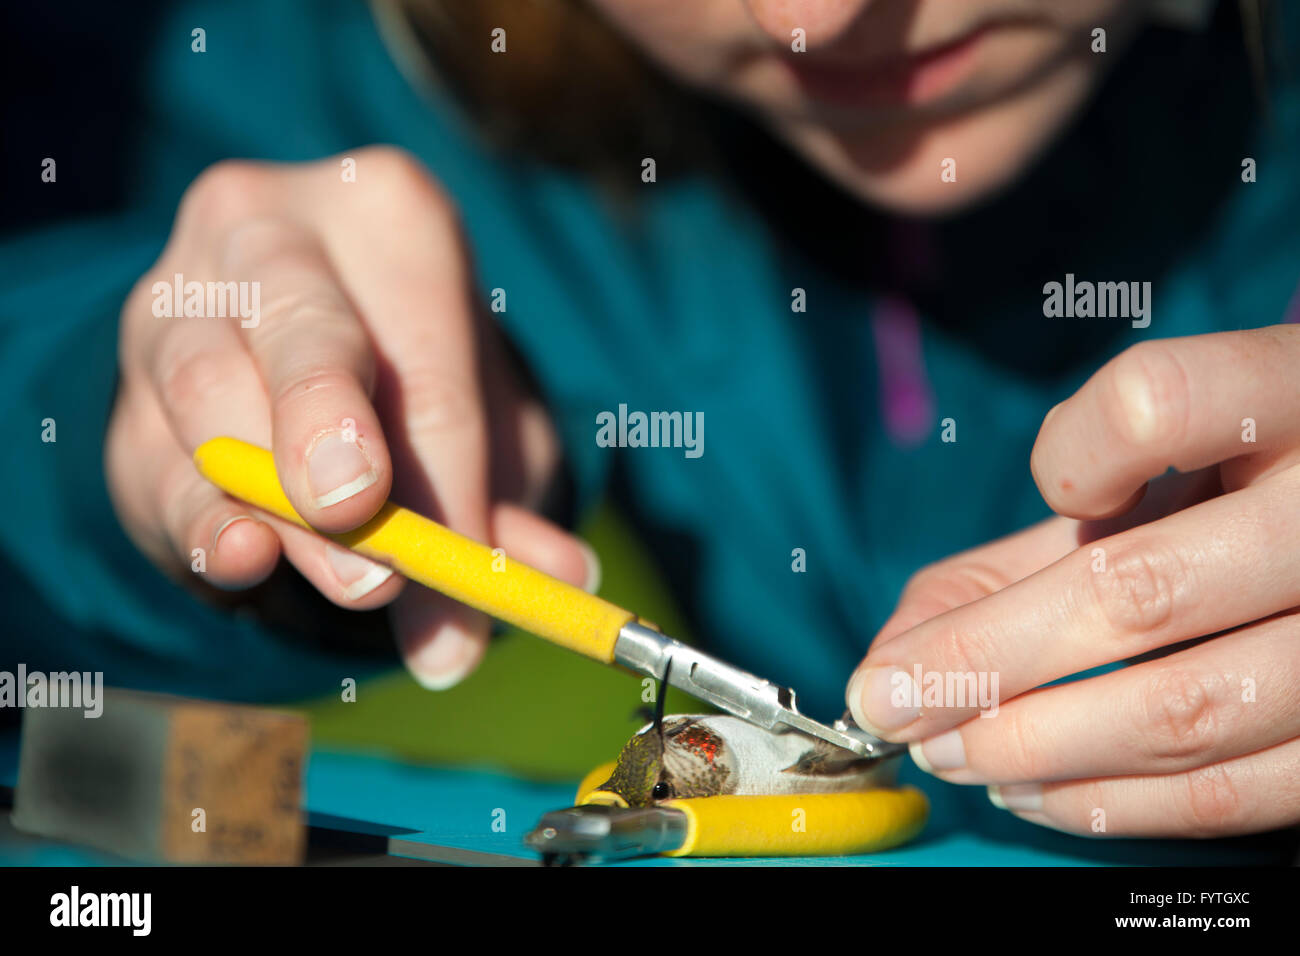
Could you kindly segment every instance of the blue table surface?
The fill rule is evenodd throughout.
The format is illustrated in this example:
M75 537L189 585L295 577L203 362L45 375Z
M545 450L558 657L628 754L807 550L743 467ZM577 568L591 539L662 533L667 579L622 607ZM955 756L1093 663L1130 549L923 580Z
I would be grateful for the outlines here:
M306 806L312 823L370 833L385 832L399 840L526 859L532 858L520 840L544 812L571 805L576 783L538 783L490 770L447 769L405 764L377 755L316 750L311 756L306 777ZM932 802L931 819L922 835L907 846L881 853L841 858L791 858L760 860L677 859L658 858L615 865L695 866L704 865L798 865L1031 866L1128 865L1226 865L1286 863L1294 859L1295 837L1274 834L1218 841L1149 841L1093 839L1070 836L1027 824L990 805L982 788L965 788L942 784L908 765L902 780L921 786ZM119 862L113 857L66 844L24 840L17 844L0 843L0 865L95 865ZM15 733L0 737L0 783L15 786L18 747Z

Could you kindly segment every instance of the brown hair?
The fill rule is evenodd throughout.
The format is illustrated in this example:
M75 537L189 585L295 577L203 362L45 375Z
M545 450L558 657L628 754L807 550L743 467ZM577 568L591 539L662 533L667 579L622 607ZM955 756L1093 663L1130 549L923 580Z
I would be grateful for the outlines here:
M689 157L700 159L709 147L692 97L654 68L637 48L580 0L381 0L394 5L443 83L459 98L491 141L509 149L524 149L532 156L603 174L616 164L653 156L671 168ZM1267 110L1269 67L1278 51L1268 49L1268 37L1278 35L1270 26L1275 12L1273 0L1238 0L1240 20L1260 104ZM493 29L505 28L509 56L483 56Z
M531 156L597 172L609 169L610 164L653 156L660 160L700 146L690 97L646 61L640 51L579 0L395 0L424 54L435 64L438 77L456 95L490 141L511 148L525 147ZM495 28L505 28L508 56L484 56Z

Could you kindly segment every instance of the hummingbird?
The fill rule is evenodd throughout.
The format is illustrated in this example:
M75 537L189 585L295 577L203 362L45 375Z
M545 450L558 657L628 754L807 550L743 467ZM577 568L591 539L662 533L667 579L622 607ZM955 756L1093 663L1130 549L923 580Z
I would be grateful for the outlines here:
M892 784L897 772L898 760L864 757L796 730L774 733L731 715L664 715L666 672L652 719L625 744L608 779L597 790L614 793L633 808L648 807L665 800L722 795L758 795L857 791ZM853 726L848 712L840 719Z

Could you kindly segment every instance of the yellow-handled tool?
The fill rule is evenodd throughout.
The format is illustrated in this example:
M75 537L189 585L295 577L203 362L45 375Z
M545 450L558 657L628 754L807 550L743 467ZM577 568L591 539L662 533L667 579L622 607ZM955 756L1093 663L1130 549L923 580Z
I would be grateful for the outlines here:
M632 613L517 561L495 559L492 549L416 513L388 501L370 521L353 531L326 537L347 548L390 567L410 579L564 647L603 662L612 663L619 632L633 617ZM279 481L271 452L234 438L220 437L204 443L195 451L195 464L204 476L227 493L269 513L306 528L311 526L295 512Z
M344 534L325 535L336 543L390 567L410 579L554 643L603 662L620 665L662 681L668 672L669 683L720 709L769 730L795 729L868 757L888 755L901 749L839 722L832 728L798 713L793 691L752 675L664 635L641 621L631 612L514 560L499 561L490 548L389 501L365 525ZM311 527L293 509L279 481L270 451L231 437L221 437L204 442L194 453L195 465L206 478L227 493L269 513L306 528Z
M899 846L919 835L927 820L929 805L924 793L913 787L880 787L848 792L757 795L721 795L663 800L650 807L630 808L614 794L598 789L614 768L613 762L596 767L580 784L574 807L547 813L524 840L549 864L613 861L647 855L717 857L812 856L874 853Z

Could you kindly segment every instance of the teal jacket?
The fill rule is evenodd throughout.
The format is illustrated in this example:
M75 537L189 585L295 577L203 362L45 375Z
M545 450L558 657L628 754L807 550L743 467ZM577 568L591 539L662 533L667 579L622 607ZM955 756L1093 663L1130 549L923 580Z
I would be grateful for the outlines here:
M927 563L1017 529L1048 513L1029 476L1028 457L1042 415L1126 345L1142 340L1283 322L1300 277L1300 89L1276 83L1267 122L1256 107L1238 37L1225 28L1198 35L1153 30L1127 55L1090 109L1014 188L979 210L940 224L901 221L858 208L739 121L722 121L723 172L661 170L658 184L636 184L637 215L622 216L581 176L480 146L454 105L416 91L395 65L364 4L350 0L207 0L159 5L146 30L87 5L76 42L52 32L57 49L115 51L120 61L79 93L107 111L91 118L105 133L59 152L57 184L39 184L40 161L75 131L43 128L37 99L6 148L20 187L0 247L0 429L8 463L0 473L0 557L6 618L3 656L37 670L102 668L109 683L253 699L283 698L329 688L358 665L349 649L320 649L265 623L210 608L161 576L132 546L113 517L100 460L114 390L118 310L129 288L161 252L181 193L202 169L225 156L305 161L371 143L396 143L421 158L459 202L483 290L508 289L508 311L498 317L533 368L563 437L580 504L615 495L655 551L700 636L721 656L798 689L815 715L837 715L846 679L912 573ZM1044 316L1043 285L1070 274L1081 280L1153 282L1151 322ZM703 455L667 448L602 448L596 441L598 414L628 410L704 413ZM1283 40L1296 63L1297 11L1286 8ZM190 30L205 27L207 53L190 52ZM1257 182L1242 182L1242 158L1257 160ZM32 44L45 26L23 11ZM791 311L793 289L803 289L807 311ZM55 420L57 442L41 441L45 420Z

